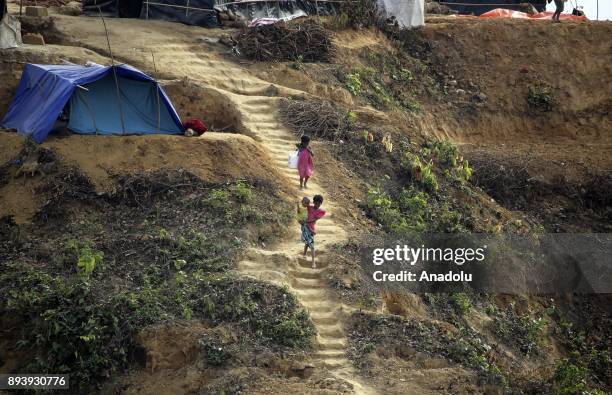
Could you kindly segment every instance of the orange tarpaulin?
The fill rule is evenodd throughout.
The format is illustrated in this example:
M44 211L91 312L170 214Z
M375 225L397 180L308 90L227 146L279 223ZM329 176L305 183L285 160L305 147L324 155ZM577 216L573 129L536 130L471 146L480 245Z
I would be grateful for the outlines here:
M553 12L543 12L533 15L522 12L499 8L485 13L479 16L482 18L507 18L524 19L549 20L552 18ZM561 14L560 19L563 20L585 21L589 20L584 16L578 16L570 14Z

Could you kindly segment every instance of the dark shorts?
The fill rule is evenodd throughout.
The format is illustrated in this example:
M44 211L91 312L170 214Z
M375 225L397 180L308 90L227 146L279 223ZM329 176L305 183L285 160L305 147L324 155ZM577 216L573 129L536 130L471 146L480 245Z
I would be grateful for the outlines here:
M564 10L564 6L565 2L562 0L554 0L556 7L556 12L562 12Z

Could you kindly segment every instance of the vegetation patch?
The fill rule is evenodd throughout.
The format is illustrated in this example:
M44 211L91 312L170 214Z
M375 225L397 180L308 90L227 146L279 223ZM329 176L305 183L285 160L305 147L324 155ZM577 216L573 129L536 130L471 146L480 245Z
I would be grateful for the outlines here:
M344 74L340 73L337 78L353 96L361 97L378 110L400 109L412 112L419 111L420 107L419 97L424 94L437 95L437 83L430 77L427 67L419 60L406 56L400 51L390 53L379 53L369 50L363 50L360 55L363 65L345 70Z
M507 385L507 377L493 361L489 346L475 333L465 329L456 333L450 333L446 330L430 322L422 322L406 319L399 316L379 314L362 313L354 313L351 317L349 334L349 357L367 374L367 362L365 357L379 347L388 350L395 350L398 357L406 357L417 352L421 352L434 356L443 357L453 362L463 364L477 371L488 382L502 386Z
M17 225L8 218L2 219L0 229L0 314L14 319L0 321L3 330L16 331L19 340L16 346L26 357L18 362L19 372L71 373L80 391L87 391L96 383L125 368L133 361L137 333L146 326L162 321L198 319L208 321L212 325L231 324L242 337L262 346L274 349L292 349L308 347L314 333L314 327L293 296L283 288L252 280L243 279L230 272L247 242L267 241L280 234L292 216L292 205L281 198L273 184L256 180L243 180L219 184L210 184L183 170L125 175L118 177L116 193L98 195L87 179L74 169L61 168L48 178L38 193L50 199L31 225ZM225 356L210 353L211 363L223 363ZM277 207L275 211L264 210L264 205Z
M536 353L540 350L542 340L544 333L544 328L548 325L548 321L542 317L535 318L530 314L518 314L514 305L510 304L505 310L495 310L494 316L493 327L494 332L507 344L511 344L525 355Z
M547 85L540 84L529 87L526 100L530 110L538 112L549 112L553 110L555 105L555 100L553 94L553 88Z

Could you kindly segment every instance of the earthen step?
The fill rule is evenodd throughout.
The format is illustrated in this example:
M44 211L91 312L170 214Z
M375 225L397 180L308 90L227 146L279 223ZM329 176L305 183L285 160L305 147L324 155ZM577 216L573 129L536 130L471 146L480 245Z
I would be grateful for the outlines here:
M296 278L309 279L320 279L322 274L321 270L313 269L309 271L303 270L296 270L294 269L289 271L290 275Z
M320 289L294 289L294 293L297 295L300 300L317 301L329 301L329 295L325 292Z
M315 362L315 363L323 366L329 368L334 368L342 366L349 365L350 363L347 358L343 357L337 357L333 358L329 357L331 358L322 358L318 360L320 361Z
M322 316L324 317L315 317L311 314L314 312L310 311L310 317L313 322L316 325L331 325L335 324L339 322L337 317L332 316L328 317Z
M318 338L317 343L320 349L332 350L333 349L341 350L345 350L347 346L347 345L344 339L340 339L336 338L334 339Z
M328 285L319 279L312 279L294 278L292 282L292 286L297 289L315 289L324 288Z
M315 358L319 358L323 359L330 358L346 358L346 353L344 350L334 349L330 349L326 350L320 350L314 353L313 356Z
M320 337L327 338L343 338L346 336L345 332L339 323L333 325L323 325L317 326L317 331Z

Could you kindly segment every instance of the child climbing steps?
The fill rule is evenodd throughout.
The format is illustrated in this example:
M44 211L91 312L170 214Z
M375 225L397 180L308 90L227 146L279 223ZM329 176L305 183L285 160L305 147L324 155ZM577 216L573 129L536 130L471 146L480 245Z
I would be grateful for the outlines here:
M306 209L306 218L301 217L299 221L301 225L301 240L305 243L304 248L303 255L306 256L309 248L311 249L312 267L316 269L315 256L315 244L314 237L316 233L316 228L315 226L317 221L325 216L326 212L320 208L323 202L323 198L320 194L313 197L313 205L310 205L310 200L308 197L304 197L301 202L302 207ZM298 206L298 215L302 214Z
M300 181L300 188L306 188L308 180L312 175L314 170L314 166L313 159L314 155L309 147L310 137L304 134L301 138L301 142L297 144L298 154L298 162L297 167L299 175Z

